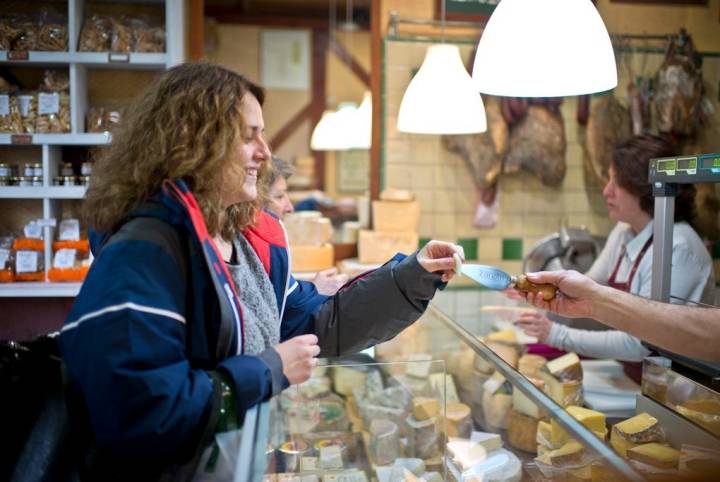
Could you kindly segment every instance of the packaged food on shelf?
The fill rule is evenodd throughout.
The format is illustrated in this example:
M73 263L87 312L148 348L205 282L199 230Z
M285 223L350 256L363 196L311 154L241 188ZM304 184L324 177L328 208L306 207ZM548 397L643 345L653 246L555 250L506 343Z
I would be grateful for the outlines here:
M150 20L142 18L132 18L130 23L133 33L133 52L156 53L160 53L165 51L165 31L163 27L154 23Z
M37 93L28 91L20 91L10 97L9 109L11 118L10 132L19 133L35 133L35 122L37 115Z
M95 106L88 109L86 116L86 128L87 132L107 132L111 130L120 123L121 117L121 112L119 108L111 107Z
M12 248L14 252L15 260L15 270L14 281L45 281L44 264L44 242L42 236L42 227L34 221L27 224L24 228L24 237L17 238L13 240Z
M42 85L40 86L40 90L44 90L57 92L62 91L69 91L69 77L67 72L55 69L46 69L44 75Z
M72 281L82 281L86 276L90 266L91 260L90 256L89 243L87 239L81 239L80 224L77 219L67 219L60 222L58 232L58 240L54 241L52 245L53 257L52 267L48 270L48 279L55 282Z
M13 132L13 125L10 108L11 102L11 96L8 92L4 92L0 91L0 132Z
M37 115L35 123L35 132L42 133L55 133L70 132L71 128L70 112L69 79L67 73L52 69L47 69L42 83L37 94Z
M17 33L11 41L10 50L23 51L38 50L38 39L39 27L36 21L34 21L32 17L27 15L16 15L13 21Z
M67 16L53 9L46 8L41 10L40 14L38 35L37 40L37 50L46 51L68 51L68 33Z
M7 14L0 16L0 50L10 50L13 40L18 34L17 30L14 25L13 16Z
M104 15L95 14L85 19L81 32L78 46L78 50L82 52L102 52L110 50L110 44L112 33L112 26L109 18Z
M14 281L14 262L13 239L11 236L2 236L0 239L0 282L6 283Z
M129 24L129 20L125 15L118 17L110 17L111 31L110 52L132 52L133 40L132 31Z

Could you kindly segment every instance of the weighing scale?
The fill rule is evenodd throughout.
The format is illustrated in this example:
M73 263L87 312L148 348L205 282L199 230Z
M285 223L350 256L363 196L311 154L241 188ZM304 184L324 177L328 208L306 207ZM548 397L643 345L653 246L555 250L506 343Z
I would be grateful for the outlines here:
M655 198L651 298L664 302L670 302L671 263L673 238L675 198L678 184L715 183L720 182L720 153L652 159L649 166L649 181L653 187L653 194ZM675 354L653 346L651 348L670 359L706 376L712 384L720 383L720 363L710 363Z

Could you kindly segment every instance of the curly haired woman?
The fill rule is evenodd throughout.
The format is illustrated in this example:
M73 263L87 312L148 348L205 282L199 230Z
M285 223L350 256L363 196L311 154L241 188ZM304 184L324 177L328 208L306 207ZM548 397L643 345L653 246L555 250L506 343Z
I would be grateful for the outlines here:
M271 155L263 136L263 90L240 75L219 66L199 63L176 66L163 74L129 109L110 146L100 153L85 203L87 221L97 235L92 238L95 260L60 334L60 344L79 403L73 404L93 437L86 476L94 480L189 479L208 457L216 433L241 425L248 408L309 377L318 355L333 356L355 352L394 336L420 316L437 289L452 276L453 254L461 248L434 240L412 256L397 256L378 269L350 282L331 298L318 295L309 283L295 281L289 272L287 242L278 220L258 209L257 182L263 175Z

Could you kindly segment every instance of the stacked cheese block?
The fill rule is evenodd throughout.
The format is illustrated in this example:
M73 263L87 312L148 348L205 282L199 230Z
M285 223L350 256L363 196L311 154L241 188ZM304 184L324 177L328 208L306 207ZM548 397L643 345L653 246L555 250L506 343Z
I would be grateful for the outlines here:
M289 214L283 220L288 236L291 258L291 268L293 272L313 272L331 268L334 264L334 251L333 246L329 241L332 236L333 229L330 220L316 211L302 211Z
M476 391L473 395L472 401L476 423L490 431L496 431L500 429L506 429L508 425L508 416L512 401L512 385L501 375L494 370L494 365L477 354L474 363L474 372ZM517 342L517 338L514 330L504 330L492 333L484 337L479 338L484 344L513 368L517 368L519 356L522 348Z
M593 471L601 468L601 466L593 467L594 457L578 441L573 439L554 419L549 422L545 421L539 421L536 435L538 444L537 448L538 456L536 460L538 467L545 476L554 480L558 478L571 481L593 481ZM607 434L604 414L577 406L566 406L567 412L604 441Z
M502 448L502 440L498 434L473 431L468 438L449 438L447 445L447 467L452 480L459 482L486 480L506 481L511 482L521 480L522 474L521 464L518 458L511 452Z
M372 202L373 222L374 230L360 230L358 237L358 250L359 264L375 264L384 263L397 253L409 254L417 250L419 238L417 231L420 211L419 205L411 192L397 190L386 190L380 196L380 200Z

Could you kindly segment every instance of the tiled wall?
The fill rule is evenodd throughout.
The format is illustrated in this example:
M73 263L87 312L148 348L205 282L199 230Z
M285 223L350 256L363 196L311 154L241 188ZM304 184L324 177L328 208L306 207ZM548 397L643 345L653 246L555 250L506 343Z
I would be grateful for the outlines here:
M444 150L440 136L399 133L396 128L397 115L402 96L414 71L420 66L429 43L412 39L394 38L384 40L383 69L383 187L408 189L414 192L421 205L420 235L423 240L434 238L458 242L464 246L468 258L500 266L513 273L520 273L522 256L539 240L558 229L563 219L573 226L587 226L593 234L606 235L612 227L599 186L586 184L583 169L582 137L584 129L576 123L576 97L565 98L561 109L565 124L567 173L563 183L559 188L545 187L537 178L525 173L502 177L500 181L500 207L498 223L493 229L479 229L471 226L477 198L472 179L461 158ZM620 87L627 84L624 67L626 58L632 63L637 74L653 75L662 60L661 54L627 55L619 57ZM720 72L720 58L706 58L704 72L706 82L710 89L708 95L717 107ZM459 45L462 57L467 60L474 45L468 42ZM716 109L714 124L716 133L719 115ZM720 259L716 261L716 271L720 274ZM717 246L715 255L720 258L720 246ZM624 99L624 87L618 97ZM716 138L720 145L720 134Z

